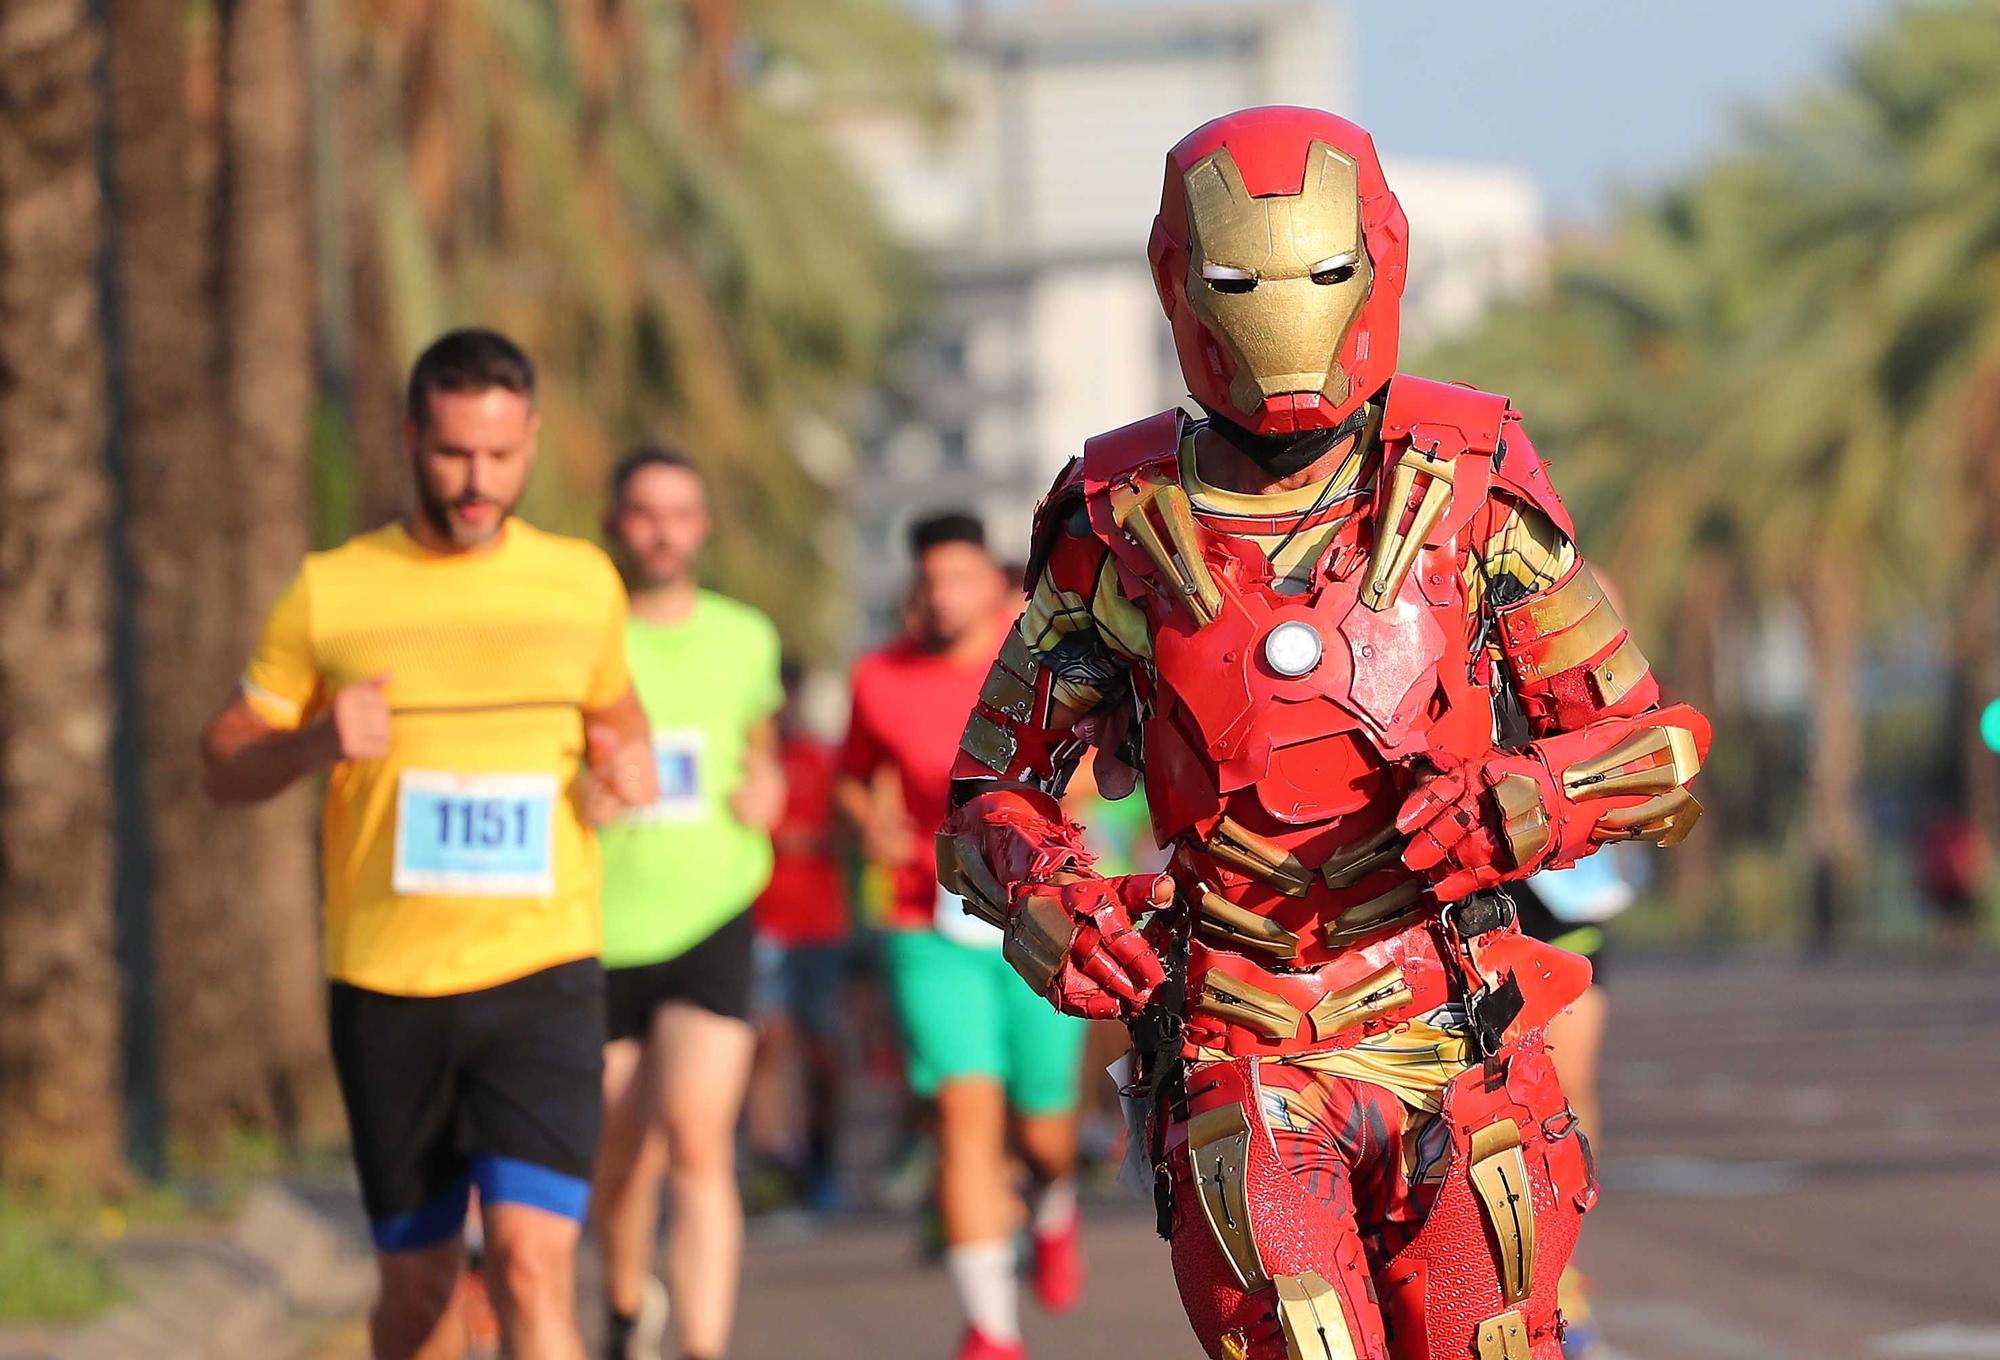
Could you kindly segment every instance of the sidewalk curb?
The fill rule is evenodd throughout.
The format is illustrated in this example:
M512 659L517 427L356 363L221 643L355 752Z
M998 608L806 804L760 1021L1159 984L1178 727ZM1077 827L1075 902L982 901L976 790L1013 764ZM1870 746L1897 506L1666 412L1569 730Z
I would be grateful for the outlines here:
M332 1220L284 1185L266 1182L249 1192L229 1230L213 1237L138 1239L119 1249L117 1266L136 1297L110 1314L74 1329L0 1333L0 1360L233 1360L239 1357L282 1359L299 1354L310 1323L353 1316L366 1308L374 1286L372 1264L365 1249Z

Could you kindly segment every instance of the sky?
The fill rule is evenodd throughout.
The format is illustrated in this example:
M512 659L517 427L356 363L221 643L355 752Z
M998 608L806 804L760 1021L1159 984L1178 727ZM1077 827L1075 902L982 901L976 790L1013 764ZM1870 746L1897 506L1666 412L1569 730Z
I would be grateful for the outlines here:
M1895 0L1348 0L1355 35L1358 108L1340 110L1368 126L1384 153L1479 161L1523 169L1540 183L1556 220L1588 222L1606 217L1620 189L1643 189L1663 183L1729 143L1746 108L1772 103L1815 78L1836 72L1844 50L1895 9ZM911 8L935 16L953 10L951 0L904 0Z
M1360 0L1353 0L1361 120L1386 152L1496 162L1529 171L1541 183L1553 214L1570 219L1602 217L1619 189L1658 185L1729 144L1747 108L1779 101L1791 90L1837 71L1844 51L1895 8L1891 0Z

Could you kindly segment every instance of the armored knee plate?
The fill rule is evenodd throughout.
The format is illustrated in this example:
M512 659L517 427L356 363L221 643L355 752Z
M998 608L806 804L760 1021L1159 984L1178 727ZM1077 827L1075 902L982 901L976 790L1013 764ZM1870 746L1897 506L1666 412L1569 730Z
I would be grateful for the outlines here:
M1187 1127L1187 1146L1175 1160L1176 1200L1173 1246L1176 1276L1192 1323L1212 1358L1229 1360L1282 1353L1289 1360L1386 1360L1386 1345L1351 1207L1324 1203L1307 1196L1281 1161L1261 1114L1254 1061L1202 1067Z
M1537 1036L1460 1078L1450 1091L1443 1117L1452 1122L1453 1154L1444 1182L1422 1230L1382 1269L1383 1307L1398 1335L1424 1341L1412 1354L1499 1360L1542 1360L1559 1355L1560 1319L1556 1309L1556 1284L1576 1238L1581 1214L1595 1201L1595 1182L1584 1143Z

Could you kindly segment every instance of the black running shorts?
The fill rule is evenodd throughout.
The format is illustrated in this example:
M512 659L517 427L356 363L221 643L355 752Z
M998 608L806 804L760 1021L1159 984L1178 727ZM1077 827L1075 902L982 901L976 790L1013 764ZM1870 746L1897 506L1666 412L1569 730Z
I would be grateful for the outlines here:
M330 998L331 1039L365 1205L378 1249L416 1250L450 1238L461 1230L471 1185L478 1185L483 1202L528 1205L582 1221L600 1131L604 979L597 960L568 962L484 990L436 997L403 997L333 983Z
M644 1037L657 1009L670 1002L683 1002L728 1018L749 1018L753 944L752 916L747 909L679 956L657 963L606 970L607 1037L612 1040Z

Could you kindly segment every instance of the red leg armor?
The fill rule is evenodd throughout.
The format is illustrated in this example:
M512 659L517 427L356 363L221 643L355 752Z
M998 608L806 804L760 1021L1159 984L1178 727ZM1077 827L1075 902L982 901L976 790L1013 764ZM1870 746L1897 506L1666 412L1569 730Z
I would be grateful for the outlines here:
M1530 1039L1491 1064L1476 1065L1451 1085L1438 1117L1413 1111L1379 1085L1305 1068L1246 1060L1196 1065L1188 1074L1188 1122L1175 1132L1169 1165L1174 1184L1173 1260L1183 1303L1209 1357L1226 1360L1561 1360L1555 1288L1595 1189L1586 1149L1538 1039Z

